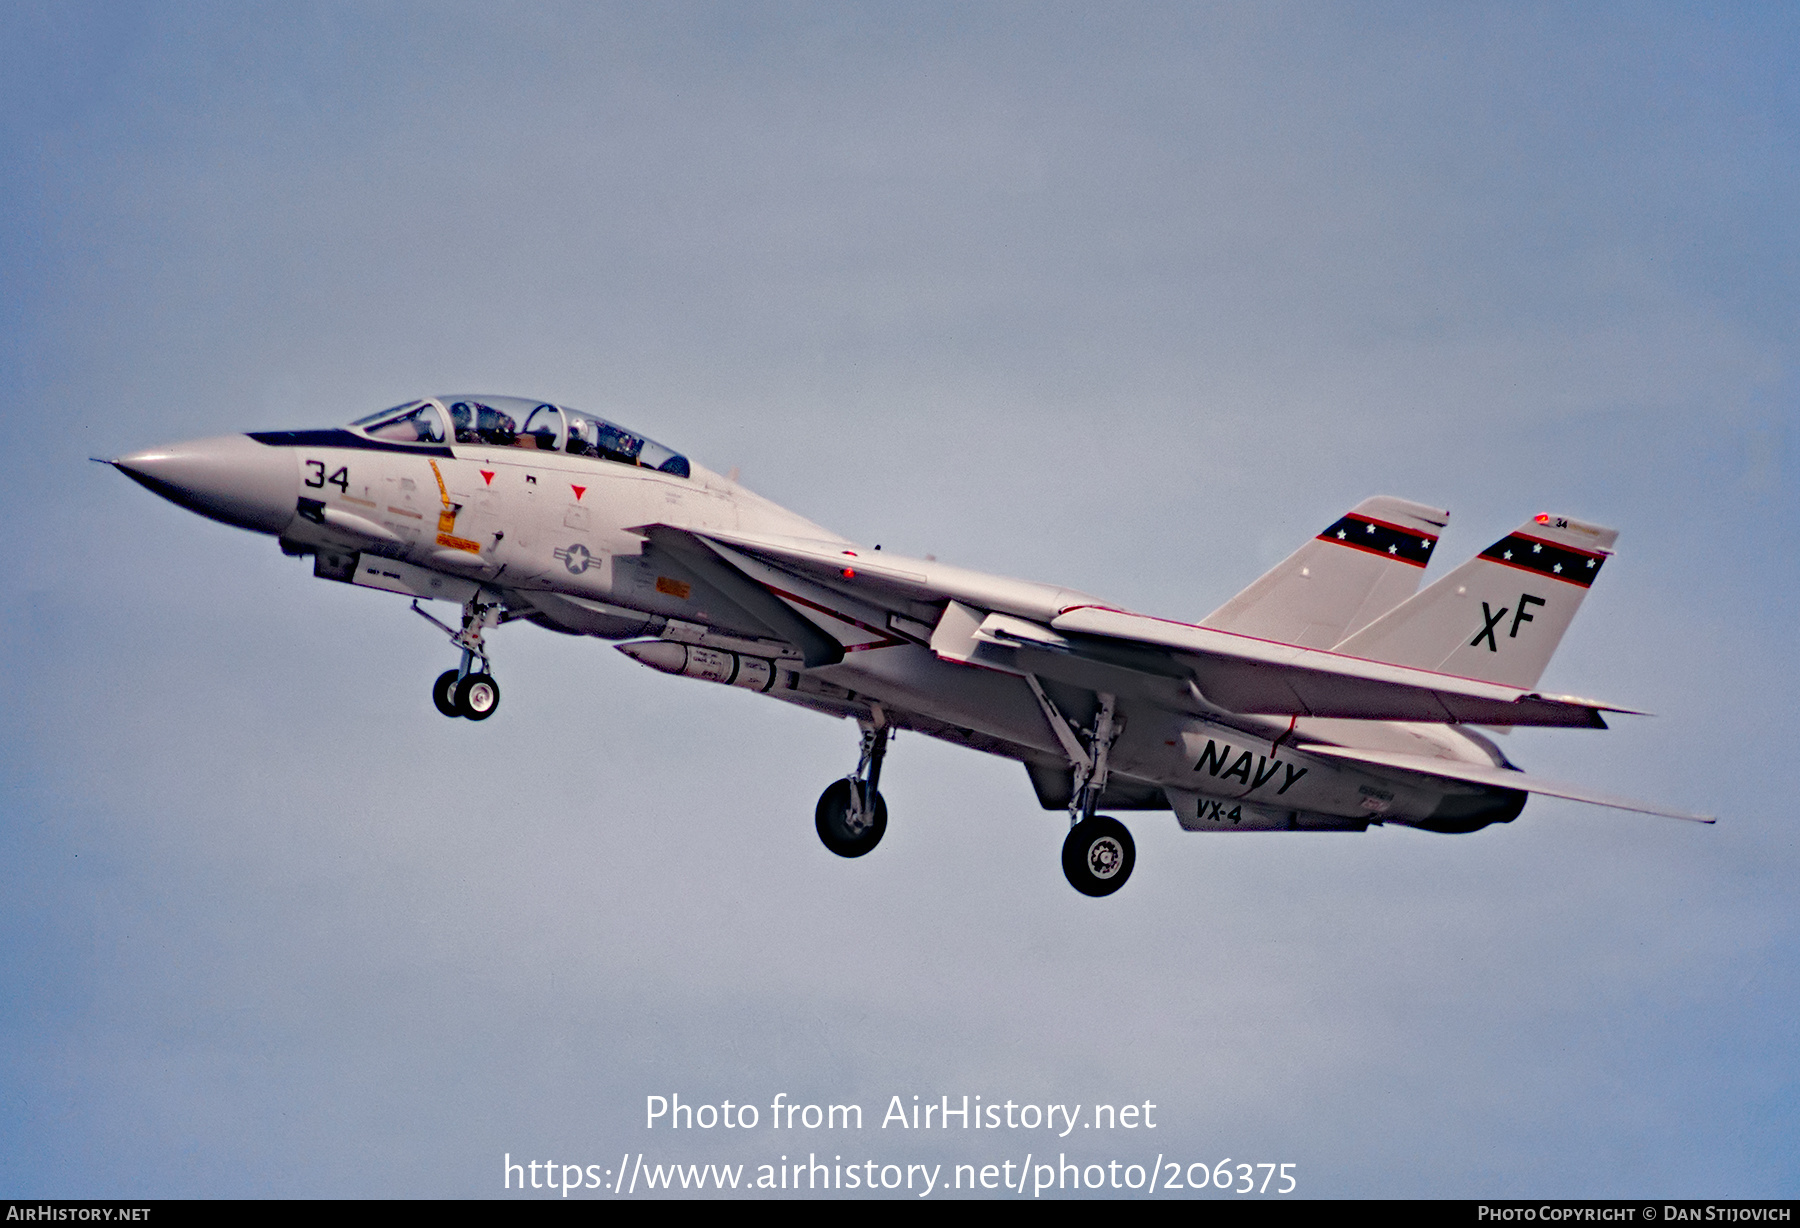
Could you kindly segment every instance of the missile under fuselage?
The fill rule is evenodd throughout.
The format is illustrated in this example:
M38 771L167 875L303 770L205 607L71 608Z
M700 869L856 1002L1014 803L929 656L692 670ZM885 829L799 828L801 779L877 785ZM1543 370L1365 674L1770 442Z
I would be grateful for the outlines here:
M661 672L731 685L765 694L775 686L780 671L773 660L673 641L651 640L616 644L618 650L643 664Z

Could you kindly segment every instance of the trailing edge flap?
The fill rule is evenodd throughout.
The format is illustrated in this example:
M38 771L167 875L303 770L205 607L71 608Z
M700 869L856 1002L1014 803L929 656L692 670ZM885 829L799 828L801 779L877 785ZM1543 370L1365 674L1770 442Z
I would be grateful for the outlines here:
M1071 607L1051 621L1051 627L1079 645L1083 637L1094 636L1129 645L1153 645L1178 656L1207 702L1236 713L1513 726L1519 725L1605 728L1602 711L1627 712L1631 710L1575 697L1539 694L1525 689L1298 647L1096 606Z
M1608 794L1580 786L1539 778L1515 770L1401 753L1362 750L1314 744L1301 747L1308 754L1324 756L1423 775L1534 793L1624 810L1703 823L1712 823L1717 820L1712 816L1693 813Z
M1203 626L1310 648L1328 649L1412 596L1416 591L1449 512L1385 495L1366 499L1199 623Z
M635 530L700 576L779 637L795 645L801 651L804 664L809 668L842 662L844 647L771 593L767 588L721 557L716 548L702 538L671 526L649 525Z

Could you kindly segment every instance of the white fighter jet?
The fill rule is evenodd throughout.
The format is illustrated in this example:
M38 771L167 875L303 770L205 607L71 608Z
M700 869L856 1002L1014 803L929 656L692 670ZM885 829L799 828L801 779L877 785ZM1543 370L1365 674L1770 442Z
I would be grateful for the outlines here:
M1537 515L1427 588L1416 591L1448 513L1393 497L1368 498L1212 614L1194 623L1131 612L1080 592L863 547L778 506L658 443L584 411L529 399L464 395L415 400L338 428L225 436L143 451L108 462L152 491L205 516L277 537L285 553L312 557L315 576L405 595L462 653L431 689L443 715L485 721L500 703L485 633L511 620L614 641L632 659L664 672L747 689L858 723L862 737L857 769L825 789L814 811L818 835L834 854L862 857L882 840L888 811L877 787L891 732L903 728L1021 762L1043 807L1069 814L1062 868L1075 889L1094 897L1116 892L1132 873L1136 849L1127 827L1099 811L1171 811L1189 832L1356 831L1385 822L1456 834L1515 819L1531 792L1704 822L1712 820L1519 772L1480 727L1555 726L1602 728L1611 704L1538 690L1539 677L1614 545L1616 531L1553 515ZM460 622L447 626L418 605L421 598L459 604Z

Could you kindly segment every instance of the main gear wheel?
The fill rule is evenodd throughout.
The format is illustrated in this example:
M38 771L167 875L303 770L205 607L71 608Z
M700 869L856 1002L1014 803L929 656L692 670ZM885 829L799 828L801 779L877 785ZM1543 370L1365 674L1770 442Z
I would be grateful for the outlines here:
M1135 863L1135 846L1130 834L1123 824L1108 816L1097 815L1080 822L1071 828L1063 846L1062 859L1065 875L1076 890L1091 897L1102 897L1118 891L1129 878Z

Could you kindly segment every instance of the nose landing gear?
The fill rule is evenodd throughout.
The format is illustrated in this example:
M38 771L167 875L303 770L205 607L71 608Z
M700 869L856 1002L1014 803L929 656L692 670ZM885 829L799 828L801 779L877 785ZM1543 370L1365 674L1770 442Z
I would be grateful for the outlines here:
M890 731L881 707L874 706L871 720L859 721L862 731L860 762L852 775L834 782L821 795L815 811L815 826L821 840L830 851L845 858L860 857L874 849L881 839L887 826L887 807L877 788Z
M454 693L461 678L458 670L450 669L439 675L432 688L432 696L435 707L445 716L453 718L461 715Z
M459 667L440 674L432 686L433 705L446 717L465 717L475 721L485 720L497 710L501 690L491 673L483 636L484 629L499 625L505 618L502 604L479 593L463 607L462 630L458 631L438 620L413 601L412 609L445 632L463 654Z
M465 717L472 720L484 720L496 711L499 701L499 689L497 681L487 672L462 673L453 668L441 674L433 685L432 693L434 704L441 713L448 717Z

